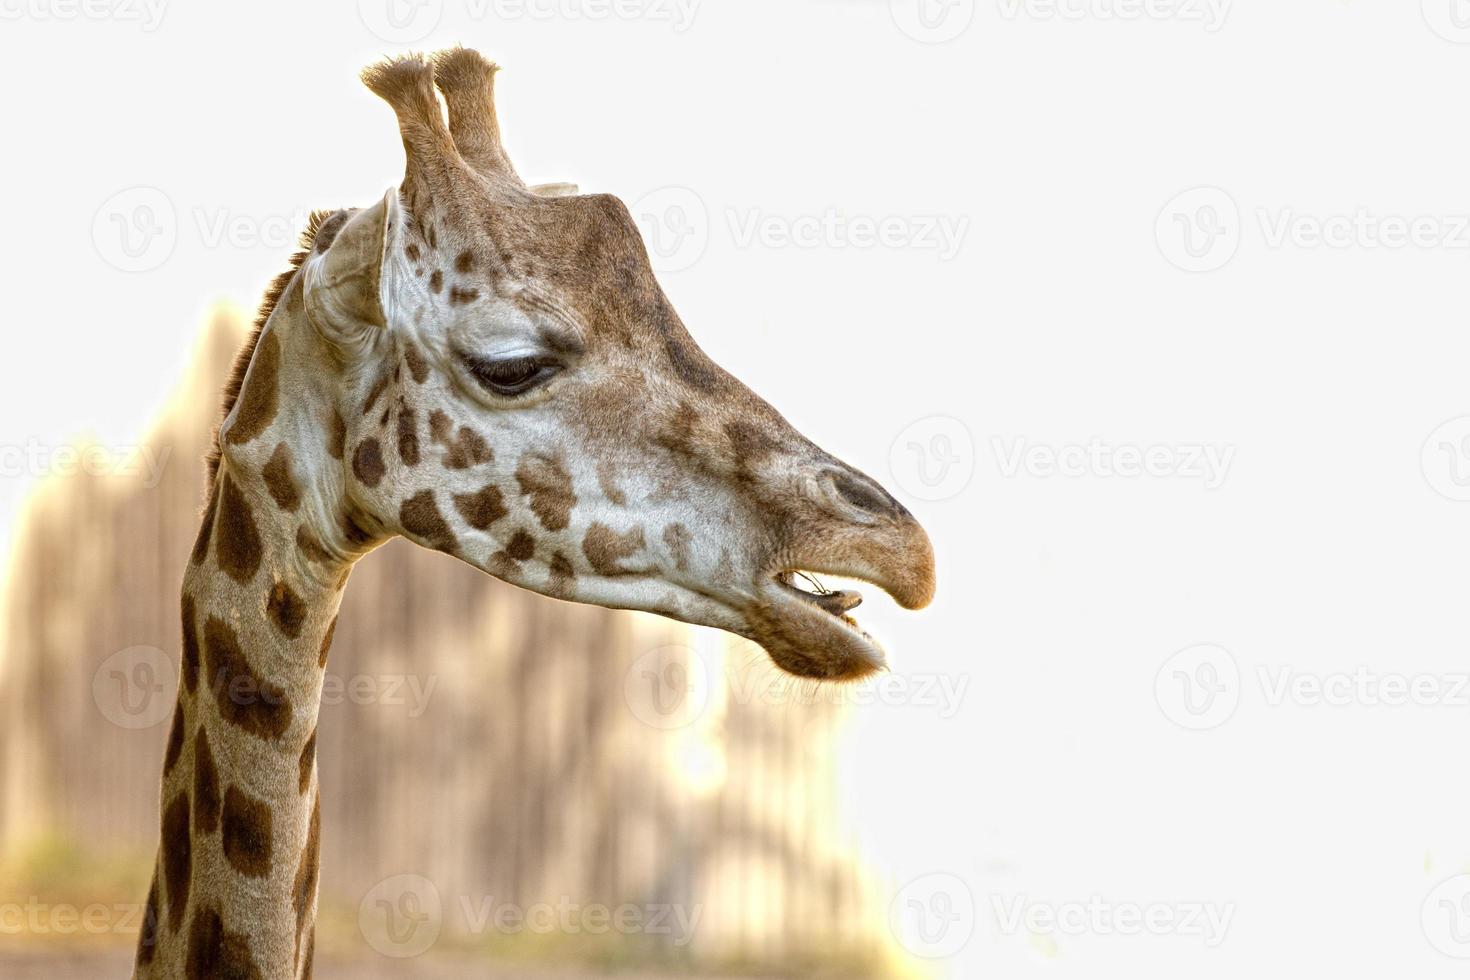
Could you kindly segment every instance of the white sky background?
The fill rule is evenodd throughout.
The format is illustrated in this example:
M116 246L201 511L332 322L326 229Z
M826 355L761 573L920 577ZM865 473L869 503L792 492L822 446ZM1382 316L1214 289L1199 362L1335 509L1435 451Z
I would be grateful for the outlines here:
M871 594L865 612L889 646L901 703L858 708L852 775L855 819L899 886L899 934L951 976L1235 977L1267 965L1274 974L1457 976L1470 943L1465 880L1430 890L1470 866L1469 693L1464 691L1470 504L1458 503L1470 424L1432 432L1470 410L1466 285L1470 280L1470 125L1470 5L1460 0L1283 3L1152 0L1138 19L1107 16L1129 0L1035 0L934 0L927 35L909 3L703 0L685 24L672 1L624 0L645 17L531 16L519 5L430 0L406 34L421 49L463 41L503 63L498 99L507 143L522 175L616 193L666 229L691 233L660 257L665 285L699 343L821 445L881 479L918 513L937 546L941 590L930 611L905 615ZM66 17L65 0L0 0L6 232L0 239L6 310L0 447L53 447L87 431L112 447L130 444L173 388L208 307L220 299L253 308L311 207L370 204L400 175L401 151L390 111L355 80L360 66L400 46L371 33L354 3L169 3L152 31L135 19ZM1193 902L1233 916L1218 946L1183 926L1161 937L1094 925L1031 937L1006 925L1015 901L1061 910L1096 898L1107 906L1187 916ZM116 193L140 184L162 193L177 244L130 273L93 222ZM1270 700L1282 670L1323 680L1357 671L1432 679L1432 706ZM1037 455L1012 468L1013 450L1066 453L1096 440L1104 449L1162 447L1162 475L1120 476L1099 460L1050 476ZM1194 732L1175 667L1192 677L1209 657L1234 715ZM853 225L810 248L777 237L831 211L855 220L899 219L889 244L863 245ZM10 455L0 492L6 523L34 475ZM1229 455L1222 481L1193 475L1191 446ZM918 693L939 679L965 693L952 714ZM1395 223L1423 217L1418 243L1390 248ZM962 231L952 256L931 224ZM223 219L247 237L214 237ZM1338 244L1311 244L1323 224Z

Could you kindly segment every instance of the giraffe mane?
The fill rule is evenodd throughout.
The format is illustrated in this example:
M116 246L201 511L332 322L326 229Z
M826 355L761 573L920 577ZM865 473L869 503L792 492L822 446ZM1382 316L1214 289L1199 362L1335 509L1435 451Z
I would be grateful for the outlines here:
M215 425L206 459L207 473L206 494L212 493L221 459L220 427L235 407L262 331L296 274L317 245L318 235L333 216L344 212L340 210L315 210L309 215L307 224L298 241L298 250L291 256L288 268L274 277L267 287L244 345L237 354L222 392L222 404L219 422Z

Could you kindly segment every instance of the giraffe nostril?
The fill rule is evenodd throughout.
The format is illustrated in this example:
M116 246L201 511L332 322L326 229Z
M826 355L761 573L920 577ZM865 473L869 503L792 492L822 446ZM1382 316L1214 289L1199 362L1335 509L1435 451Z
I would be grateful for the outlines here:
M874 482L864 476L849 471L837 470L832 472L832 484L837 493L845 502L858 509L871 514L886 516L902 516L907 514L906 510L890 495Z

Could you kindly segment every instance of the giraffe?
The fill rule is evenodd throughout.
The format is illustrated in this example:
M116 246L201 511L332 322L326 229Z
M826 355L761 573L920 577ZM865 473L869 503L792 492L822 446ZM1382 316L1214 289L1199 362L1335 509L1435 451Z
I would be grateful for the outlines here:
M320 825L316 740L322 683L341 597L354 563L394 535L450 555L508 582L555 598L652 612L751 638L791 675L837 681L860 678L884 666L884 652L849 614L860 595L799 588L798 576L825 572L876 584L907 609L926 606L934 590L933 549L918 522L873 480L822 451L696 347L655 280L637 227L619 199L525 185L502 148L492 94L496 67L468 48L370 65L362 80L395 111L407 161L402 181L373 206L313 214L290 268L273 282L229 384L208 470L207 503L182 586L180 685L162 765L160 846L135 963L135 977L308 978L314 949Z

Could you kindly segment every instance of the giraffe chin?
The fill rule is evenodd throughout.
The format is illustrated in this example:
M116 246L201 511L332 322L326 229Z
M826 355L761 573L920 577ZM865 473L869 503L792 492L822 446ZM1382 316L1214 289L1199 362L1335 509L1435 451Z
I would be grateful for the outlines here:
M861 595L852 591L811 593L792 585L792 574L784 572L774 576L758 589L758 602L746 612L748 636L762 646L780 669L795 676L830 681L855 681L887 668L886 656L882 648L846 611L861 602Z

